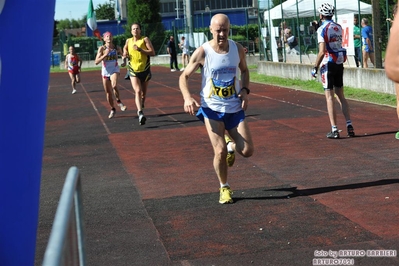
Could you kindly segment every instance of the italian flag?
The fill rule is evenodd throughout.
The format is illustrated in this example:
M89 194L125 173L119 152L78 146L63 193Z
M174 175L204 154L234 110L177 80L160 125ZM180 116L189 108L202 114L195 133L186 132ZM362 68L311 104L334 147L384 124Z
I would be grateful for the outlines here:
M92 0L90 0L89 7L88 6L87 20L87 24L91 30L92 30L94 35L99 39L102 40L100 32L97 28L97 25L95 12L93 7L93 3Z

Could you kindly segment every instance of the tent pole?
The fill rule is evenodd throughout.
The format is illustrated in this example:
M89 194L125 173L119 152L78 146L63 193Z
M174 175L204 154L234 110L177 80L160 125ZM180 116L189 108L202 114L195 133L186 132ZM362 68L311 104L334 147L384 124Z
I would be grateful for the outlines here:
M336 0L334 0L335 13L334 11L335 15L335 21L337 22L338 21L337 18L337 9Z
M283 61L284 62L286 62L286 52L285 48L284 35L283 36L280 36L279 35L282 45ZM280 25L286 25L285 24L283 11L282 0L280 0L281 14L281 21ZM280 31L280 35L281 35L281 32L284 34L284 29L285 31L284 27L282 30L283 31ZM284 21L284 24L283 23Z
M313 0L314 6L314 19L316 20L317 17L315 16L317 15L316 12L316 4L315 0Z
M375 61L374 68L382 68L382 64L381 45L381 37L380 16L380 8L379 1L377 0L372 0L372 26L373 32L374 52L374 59Z
M298 0L296 0L297 14L297 30L299 26L299 31L296 33L300 33L299 15L299 11ZM300 48L301 46L301 41L300 34L298 34L299 38L298 36L299 43L298 41L299 49L300 61L302 64L302 53Z

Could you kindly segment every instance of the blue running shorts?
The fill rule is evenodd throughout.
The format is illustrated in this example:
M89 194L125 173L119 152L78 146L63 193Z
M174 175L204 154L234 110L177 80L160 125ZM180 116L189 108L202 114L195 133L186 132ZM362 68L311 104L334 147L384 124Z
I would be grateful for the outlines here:
M225 126L225 129L228 130L232 129L238 126L240 122L244 121L245 117L245 112L242 110L238 112L234 113L226 113L218 112L214 111L209 108L200 107L196 115L203 123L204 121L204 117L205 117L212 120L220 121L224 122Z

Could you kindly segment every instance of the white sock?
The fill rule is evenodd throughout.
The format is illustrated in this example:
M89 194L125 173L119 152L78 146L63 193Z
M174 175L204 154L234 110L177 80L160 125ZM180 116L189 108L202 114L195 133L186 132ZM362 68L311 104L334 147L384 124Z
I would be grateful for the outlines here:
M221 188L226 187L230 187L230 186L227 182L224 184L220 184L221 186Z
M227 149L229 153L235 152L234 151L232 147L232 142L229 142L227 145Z

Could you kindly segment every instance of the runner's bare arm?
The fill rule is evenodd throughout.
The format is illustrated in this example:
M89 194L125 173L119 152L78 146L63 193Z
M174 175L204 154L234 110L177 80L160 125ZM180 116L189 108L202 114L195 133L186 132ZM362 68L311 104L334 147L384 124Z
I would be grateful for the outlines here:
M155 56L155 51L151 42L149 38L147 37L145 37L144 41L146 45L146 48L148 49L142 49L142 53L143 51L146 55L151 56Z
M78 59L78 65L80 69L83 61L79 56L78 57L77 55Z
M326 47L324 42L320 42L319 45L319 51L317 55L315 63L315 67L319 68L320 65L325 55L325 51Z
M128 51L128 41L127 39L123 48L123 51L122 58L127 58L129 56Z
M107 55L106 51L104 47L105 46L102 46L98 48L98 51L96 56L95 63L96 65L102 62L102 61Z
M191 75L196 72L199 68L203 66L205 58L205 52L203 48L199 46L194 52L190 59L189 63L180 76L179 81L179 85L184 101L184 110L191 115L195 115L195 109L200 107L199 103L192 97L188 87L188 80Z
M69 55L67 54L65 58L64 64L65 68L66 70L68 66L68 61Z
M250 79L249 72L246 60L246 54L244 49L242 45L238 43L237 42L237 46L240 59L239 67L241 72L241 88L245 88L244 87L248 89ZM246 110L248 106L248 90L241 90L238 96L241 98L242 102L242 106L243 110Z

